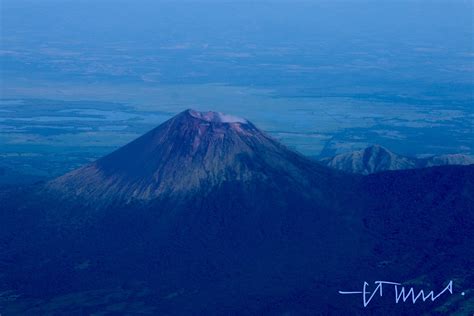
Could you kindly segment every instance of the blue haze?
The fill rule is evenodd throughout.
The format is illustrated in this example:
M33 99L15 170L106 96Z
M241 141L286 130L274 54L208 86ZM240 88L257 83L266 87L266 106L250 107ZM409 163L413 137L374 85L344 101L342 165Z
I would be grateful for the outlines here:
M0 164L12 165L25 171L56 174L86 162L114 149L186 108L221 111L246 117L293 148L311 156L325 156L378 143L402 154L421 155L448 153L473 154L473 98L474 90L473 1L193 1L45 1L3 0L1 6L1 42L0 55L1 77L0 130Z

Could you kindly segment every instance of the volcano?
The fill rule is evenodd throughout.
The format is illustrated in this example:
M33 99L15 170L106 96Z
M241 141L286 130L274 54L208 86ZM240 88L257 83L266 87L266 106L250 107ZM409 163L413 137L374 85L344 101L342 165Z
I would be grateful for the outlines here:
M311 175L317 172L321 182L333 174L326 169L314 164L306 158L287 148L258 129L251 123L244 119L215 112L199 112L192 110L186 110L142 136L112 153L89 165L71 172L50 182L47 187L67 194L81 197L90 202L102 204L104 202L130 202L134 200L146 201L169 195L181 195L194 191L218 186L224 183L233 181L247 183L254 181L271 181L272 177L286 178L288 187L293 185L308 186L312 182Z
M95 162L46 183L0 192L0 312L16 315L95 314L204 315L343 315L368 313L359 300L338 294L339 290L360 289L361 282L373 280L411 281L429 287L453 279L457 289L468 288L472 278L474 227L474 166L449 166L386 172L366 176L344 173L324 166L289 149L244 119L220 113L186 110L142 136ZM444 299L432 305L396 305L388 301L373 306L369 313L418 315L427 312L434 315L438 308L452 313L467 310L465 301Z

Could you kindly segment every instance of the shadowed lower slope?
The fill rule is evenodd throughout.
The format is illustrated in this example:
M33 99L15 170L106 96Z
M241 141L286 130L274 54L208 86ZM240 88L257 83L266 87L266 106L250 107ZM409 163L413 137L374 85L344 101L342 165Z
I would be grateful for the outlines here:
M90 165L72 172L41 186L0 192L1 211L0 252L0 308L8 314L65 314L80 315L97 313L187 315L279 315L287 313L297 315L380 315L420 315L423 310L434 314L441 307L450 312L463 310L469 301L444 300L432 305L396 305L388 299L367 309L361 307L360 297L341 297L337 291L359 289L362 282L374 280L413 281L430 288L452 278L458 287L469 287L474 259L471 244L474 228L473 191L474 167L443 167L382 173L365 177L343 174L315 163L271 139L246 120L213 112L201 113L189 110L180 114L129 144Z

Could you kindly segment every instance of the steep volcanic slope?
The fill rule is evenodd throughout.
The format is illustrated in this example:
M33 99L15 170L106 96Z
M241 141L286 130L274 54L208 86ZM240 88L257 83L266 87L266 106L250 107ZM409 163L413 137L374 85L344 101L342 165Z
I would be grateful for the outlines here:
M474 214L472 208L474 167L449 167L376 174L366 177L344 174L317 164L274 141L245 120L213 112L202 113L189 110L182 113L138 139L94 163L46 184L45 188L0 192L0 272L0 310L7 314L38 315L65 314L78 315L101 314L228 315L306 315L393 314L420 315L424 305L408 306L387 301L368 309L361 307L360 297L341 297L337 290L358 290L363 281L386 279L396 281L415 279L430 287L445 281L438 278L472 279L471 263L474 255L470 249ZM459 307L450 305L449 312ZM449 257L449 266L443 263Z
M151 200L159 196L183 194L206 187L210 188L227 181L251 181L258 178L262 180L270 178L272 173L276 173L302 185L308 184L307 168L313 170L317 168L305 158L291 151L262 132L249 122L243 119L213 112L202 113L191 110L186 110L144 135L107 156L89 165L69 173L48 183L48 188L72 195L77 195L91 201L119 201L130 202L134 200ZM318 168L322 179L331 173L323 168Z
M21 192L10 200L8 212L3 213L5 221L11 223L0 235L0 240L8 240L4 252L9 272L2 281L26 297L49 299L67 294L137 284L139 292L145 287L154 294L149 297L154 311L167 314L225 314L248 310L254 313L270 307L275 299L285 298L301 290L308 291L321 276L332 274L339 283L339 276L358 270L355 264L359 257L368 257L370 250L361 247L366 237L353 239L353 235L362 235L363 224L353 215L356 210L343 208L352 197L350 189L358 177L348 176L319 165L278 143L245 120L213 112L203 113L187 110L143 136L92 164L47 183L44 189L29 194ZM315 300L298 307L298 302L290 303L293 309L316 310L319 303ZM28 234L18 236L16 227L20 226L28 218ZM10 308L23 308L20 302ZM172 300L166 299L170 295L180 297ZM325 290L320 288L316 291L325 294ZM341 261L341 252L346 258Z
M325 158L319 162L329 167L347 172L367 175L378 172L392 170L402 170L447 165L467 165L474 164L474 159L470 156L459 154L434 156L420 159L411 157L407 157L396 154L381 146L377 145L373 145L362 150L340 154L333 157Z

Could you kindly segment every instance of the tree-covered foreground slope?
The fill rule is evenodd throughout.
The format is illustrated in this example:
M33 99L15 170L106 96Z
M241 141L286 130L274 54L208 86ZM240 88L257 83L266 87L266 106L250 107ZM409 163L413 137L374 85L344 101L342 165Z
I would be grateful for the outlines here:
M461 314L473 308L472 292L474 253L472 249L474 221L474 166L451 166L381 173L368 176L345 174L323 166L288 149L259 130L246 120L218 113L187 110L129 144L89 165L46 183L1 191L0 232L0 311L15 315L85 315L155 314L172 315L369 315ZM419 289L440 289L453 279L453 294L444 296L435 302L395 303L391 291L364 308L361 296L339 295L338 290L360 290L364 281L372 282L378 280L405 282Z

